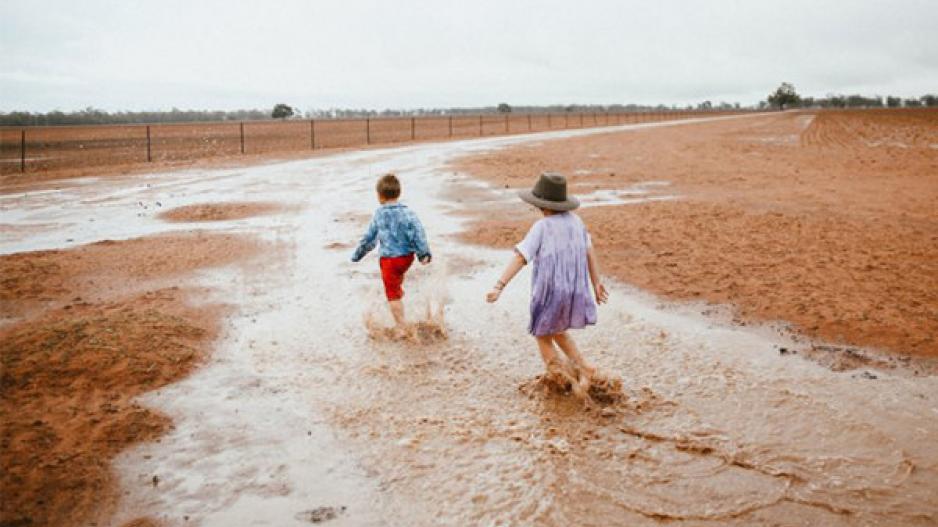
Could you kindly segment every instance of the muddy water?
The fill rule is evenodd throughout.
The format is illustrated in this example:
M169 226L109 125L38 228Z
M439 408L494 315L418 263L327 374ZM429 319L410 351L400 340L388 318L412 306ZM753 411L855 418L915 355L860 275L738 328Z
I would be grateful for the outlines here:
M182 382L144 399L172 416L177 427L160 441L122 455L117 465L127 495L115 523L147 513L172 525L303 525L324 517L333 525L763 525L934 525L938 518L938 379L876 373L874 380L853 372L836 373L776 350L792 344L770 328L739 328L668 306L623 285L613 285L613 301L600 309L600 325L574 334L585 354L605 372L623 378L626 398L603 411L586 411L578 400L531 387L542 368L533 343L526 335L527 271L510 286L496 306L482 300L509 254L459 245L450 235L461 227L454 212L467 205L446 199L453 186L471 183L438 168L453 155L529 139L517 137L405 147L243 169L158 174L144 179L96 181L34 196L3 197L3 218L17 236L3 230L3 252L51 247L195 227L155 220L161 208L213 201L276 201L301 207L282 214L196 227L258 233L286 245L285 257L249 276L224 270L198 277L201 283L216 286L217 297L239 306L210 364ZM374 256L359 264L348 263L349 243L357 238L374 207L373 180L389 169L402 175L406 201L422 215L435 252L435 263L408 274L406 302L412 319L445 317L446 338L398 341L369 331L366 321L386 323Z

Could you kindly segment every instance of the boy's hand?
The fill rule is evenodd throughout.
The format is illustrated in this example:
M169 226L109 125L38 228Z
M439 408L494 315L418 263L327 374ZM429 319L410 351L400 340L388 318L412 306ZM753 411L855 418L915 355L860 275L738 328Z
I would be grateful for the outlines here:
M431 263L432 257L429 255L427 255L423 257L419 259L419 260L422 265L426 265L430 263Z
M502 291L496 288L493 288L486 296L486 300L488 303L492 303L496 302L499 298Z
M595 297L598 304L605 304L608 300L608 292L605 287L602 283L594 284Z

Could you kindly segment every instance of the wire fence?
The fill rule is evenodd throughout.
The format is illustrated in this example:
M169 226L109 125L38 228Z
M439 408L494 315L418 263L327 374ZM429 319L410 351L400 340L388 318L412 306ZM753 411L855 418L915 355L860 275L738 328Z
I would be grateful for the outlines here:
M657 110L653 111L593 113L512 113L438 116L353 118L195 123L21 127L0 127L0 172L5 174L50 171L70 168L182 161L237 155L293 152L434 140L457 139L629 124L743 113L750 110Z

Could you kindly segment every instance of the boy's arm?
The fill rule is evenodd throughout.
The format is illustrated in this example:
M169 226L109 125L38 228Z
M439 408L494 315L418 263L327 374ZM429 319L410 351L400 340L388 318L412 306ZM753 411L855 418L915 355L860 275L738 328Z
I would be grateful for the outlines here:
M608 293L601 280L597 258L595 255L592 245L590 245L587 252L588 268L591 281L593 285L595 295L597 303L602 304L608 300Z
M425 263L429 262L432 257L428 244L426 234L421 222L417 216L413 213L412 218L413 223L412 226L413 230L412 237L412 241L414 245L418 260Z
M378 229L377 226L376 217L373 217L364 235L361 239L356 249L351 258L351 262L358 262L369 252L376 246Z

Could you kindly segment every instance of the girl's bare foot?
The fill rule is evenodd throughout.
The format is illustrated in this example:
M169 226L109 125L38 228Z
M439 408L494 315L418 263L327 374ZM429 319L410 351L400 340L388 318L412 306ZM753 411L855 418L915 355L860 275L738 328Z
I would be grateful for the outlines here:
M570 383L574 387L578 381L565 360L558 358L557 359L549 361L546 365L548 375L559 377Z

